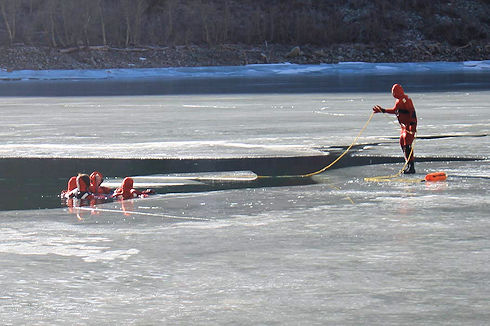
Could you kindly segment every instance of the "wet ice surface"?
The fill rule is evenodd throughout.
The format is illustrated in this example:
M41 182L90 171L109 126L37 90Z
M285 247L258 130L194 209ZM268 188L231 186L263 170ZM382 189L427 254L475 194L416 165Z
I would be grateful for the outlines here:
M245 188L201 193L161 194L144 199L110 203L82 210L63 208L58 209L0 212L0 319L3 324L237 324L293 325L426 324L483 325L490 319L488 279L490 275L489 161L417 163L418 178L429 172L446 171L450 178L442 183L365 182L363 178L396 173L402 166L391 164L336 169L314 177L315 184L283 187ZM67 98L5 98L1 108L1 156L46 157L228 157L316 153L318 147L349 145L370 113L372 104L392 105L389 93L349 94L186 96ZM489 138L488 102L490 91L412 94L419 117L419 136L427 136L416 141L416 155L488 156ZM399 129L384 117L377 114L359 141L382 144L364 149L371 154L400 155L397 138ZM466 136L430 139L438 135Z
M364 94L285 94L153 96L112 97L2 98L2 121L0 157L94 157L117 158L163 158L267 156L318 154L316 148L350 144L369 116L372 106L377 103L385 107L391 106L394 102L389 94L368 93ZM489 127L487 99L489 91L474 92L462 92L409 94L414 98L419 120L419 137L436 135L477 136L488 134ZM416 154L447 155L485 155L488 144L488 139L466 138L420 140ZM397 138L399 129L392 116L377 115L358 142L365 143L390 141L380 154L399 154L400 150L393 137Z

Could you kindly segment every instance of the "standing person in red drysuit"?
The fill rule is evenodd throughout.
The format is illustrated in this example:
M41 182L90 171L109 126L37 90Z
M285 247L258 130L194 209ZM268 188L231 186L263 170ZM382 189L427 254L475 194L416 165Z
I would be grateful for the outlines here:
M396 114L399 123L401 127L400 144L406 160L408 162L406 169L402 172L406 174L411 174L415 173L414 160L414 154L412 148L412 144L416 135L417 121L416 112L412 101L404 92L402 86L398 84L394 84L392 88L392 94L396 99L395 104L393 108L385 109L376 104L373 108L374 113L383 113Z

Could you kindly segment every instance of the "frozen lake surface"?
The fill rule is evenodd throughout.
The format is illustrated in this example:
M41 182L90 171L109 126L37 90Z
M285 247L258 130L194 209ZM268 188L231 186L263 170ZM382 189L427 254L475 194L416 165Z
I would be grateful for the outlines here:
M86 325L107 324L280 325L484 325L489 320L490 234L489 114L490 91L481 87L461 90L411 91L411 84L402 85L414 101L419 119L419 138L415 144L417 179L430 172L446 171L449 180L437 183L367 182L363 178L397 173L403 163L368 164L332 169L301 182L267 185L239 182L209 191L171 191L158 185L156 195L143 199L107 203L82 209L61 207L57 195L69 176L81 172L77 164L72 171L39 171L39 177L13 178L27 161L82 158L139 160L158 159L204 159L305 157L338 153L333 149L349 145L369 117L372 105L391 106L390 84L398 81L396 74L383 77L385 92L326 92L206 94L125 96L3 97L1 108L0 185L4 194L17 191L17 196L1 202L0 221L0 321L6 325L30 324L45 325L61 324ZM362 157L399 158L398 129L392 118L376 114L347 161ZM116 184L122 177L105 164L102 172ZM132 174L156 183L162 176L146 175L143 167ZM27 202L44 203L49 209L21 209ZM17 164L5 164L10 158Z

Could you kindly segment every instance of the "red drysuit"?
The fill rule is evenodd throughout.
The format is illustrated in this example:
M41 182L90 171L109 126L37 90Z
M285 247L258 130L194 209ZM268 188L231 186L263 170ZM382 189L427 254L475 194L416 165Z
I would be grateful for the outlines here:
M101 194L109 194L112 190L109 188L104 186L100 186L103 181L103 176L100 172L96 171L94 171L90 176L90 185L89 190L91 193L96 195Z
M90 179L88 175L84 174L80 174L76 177L77 178L73 177L69 180L68 186L68 190L73 187L73 178L75 178L76 182L76 188L73 189L64 194L64 197L67 198L85 199L89 200L93 198L93 196L89 191Z
M404 92L402 86L398 84L394 84L392 88L392 94L396 99L394 108L384 109L378 105L374 106L372 110L376 113L381 112L383 113L396 114L401 127L400 144L405 155L405 159L409 161L408 168L403 172L408 173L415 173L414 164L414 155L412 149L412 144L414 140L417 127L417 121L416 112L412 101Z
M130 177L126 177L123 181L121 187L116 189L114 192L113 197L118 198L127 199L134 198L142 196L145 197L149 194L154 193L154 191L149 189L148 189L144 191L139 191L133 188L134 180Z

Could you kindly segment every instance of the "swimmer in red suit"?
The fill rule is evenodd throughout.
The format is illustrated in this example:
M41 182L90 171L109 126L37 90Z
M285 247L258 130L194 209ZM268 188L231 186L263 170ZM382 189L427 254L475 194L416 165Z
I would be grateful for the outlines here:
M392 94L396 99L395 104L393 108L385 109L376 104L373 108L374 113L383 113L396 114L399 123L401 127L400 144L406 160L408 162L406 169L402 172L406 174L411 174L415 173L414 160L414 154L412 148L412 144L414 140L417 126L417 121L416 112L412 101L404 92L402 86L398 84L394 84L392 88Z
M74 198L84 200L89 200L93 198L93 196L89 191L90 181L90 177L86 174L79 174L76 178L76 188L65 194L66 199L67 198Z
M76 178L78 177L74 176L70 178L67 185L67 189L61 191L61 198L69 198L69 193L73 191L73 190L77 188Z
M103 181L103 176L100 172L96 171L94 171L90 176L90 185L89 190L92 194L97 195L106 195L111 193L112 189L108 187L102 186L101 185Z
M152 190L148 189L144 191L140 191L133 188L134 180L130 177L126 177L123 181L120 187L115 190L112 196L115 198L119 198L124 200L127 199L135 198L140 197L146 197L150 194L152 194L155 192Z

